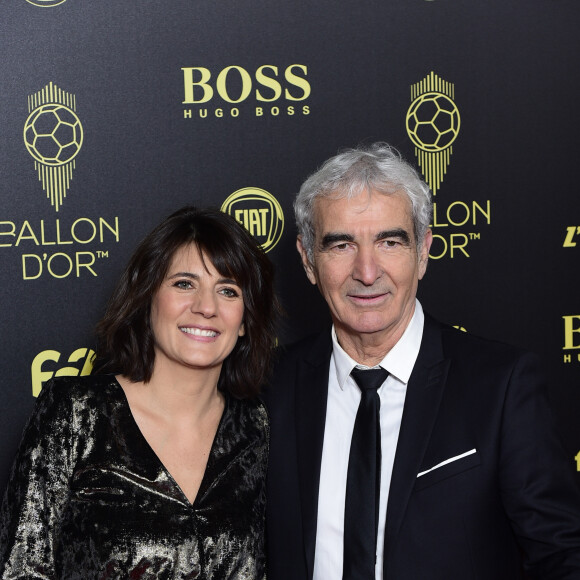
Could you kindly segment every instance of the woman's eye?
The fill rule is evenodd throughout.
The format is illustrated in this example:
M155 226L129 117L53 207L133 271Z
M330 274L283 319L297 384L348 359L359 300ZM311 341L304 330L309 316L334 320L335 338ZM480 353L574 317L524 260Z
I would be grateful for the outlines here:
M224 296L234 298L232 297L237 297L240 295L239 294L235 289L231 288L224 288L219 291L224 295Z
M175 287L186 290L191 288L191 282L187 280L179 280L174 283Z

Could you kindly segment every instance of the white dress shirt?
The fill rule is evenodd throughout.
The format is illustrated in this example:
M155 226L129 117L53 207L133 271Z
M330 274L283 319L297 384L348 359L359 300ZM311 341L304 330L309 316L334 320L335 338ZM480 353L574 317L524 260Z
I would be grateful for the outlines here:
M366 368L349 357L339 345L334 327L332 331L333 351L330 363L327 409L321 465L314 570L313 580L341 580L343 567L343 541L346 483L351 440L356 416L361 396L360 390L349 374L355 366ZM408 382L419 351L423 331L424 315L420 303L416 301L414 314L402 337L378 365L389 371L389 376L378 390L381 403L380 414L382 459L376 567L375 572L376 580L383 580L383 555L387 502L395 454Z

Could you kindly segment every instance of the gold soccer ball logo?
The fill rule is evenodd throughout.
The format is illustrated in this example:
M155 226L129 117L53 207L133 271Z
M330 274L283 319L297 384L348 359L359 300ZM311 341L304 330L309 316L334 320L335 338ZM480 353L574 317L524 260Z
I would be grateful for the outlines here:
M406 124L408 134L414 144L423 151L432 152L442 151L450 146L456 138L460 128L460 114L455 104L447 95L437 92L427 92L416 98L412 103L407 113Z
M59 166L70 162L78 153L83 143L83 130L81 122L75 113L65 105L50 103L41 106L32 111L25 124L24 131L24 139L27 150L35 160L44 165L51 166Z

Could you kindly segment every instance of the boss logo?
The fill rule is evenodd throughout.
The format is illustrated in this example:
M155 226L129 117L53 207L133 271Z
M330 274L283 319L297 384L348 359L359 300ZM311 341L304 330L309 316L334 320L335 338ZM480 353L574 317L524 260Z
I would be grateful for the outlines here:
M216 94L224 101L231 104L236 104L246 101L253 94L256 101L265 103L277 101L282 98L288 101L303 101L309 97L311 92L310 82L306 78L308 73L306 65L293 64L286 67L282 73L276 65L262 65L252 74L242 67L238 66L230 66L226 67L216 74L204 67L186 67L182 68L184 80L184 97L183 104L204 104L213 99Z

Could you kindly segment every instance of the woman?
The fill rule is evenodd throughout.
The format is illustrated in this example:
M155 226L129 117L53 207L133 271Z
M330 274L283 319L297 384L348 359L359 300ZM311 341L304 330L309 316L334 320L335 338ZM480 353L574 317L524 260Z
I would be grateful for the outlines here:
M268 420L263 406L254 399L267 372L274 342L274 316L277 304L273 292L271 264L247 232L233 218L219 211L184 208L171 215L144 239L129 262L97 328L98 344L94 376L58 378L45 385L23 438L2 506L0 540L0 570L2 578L55 579L261 579L265 576L263 536L265 498L264 487L268 441Z

